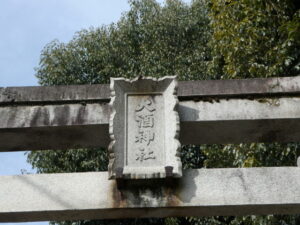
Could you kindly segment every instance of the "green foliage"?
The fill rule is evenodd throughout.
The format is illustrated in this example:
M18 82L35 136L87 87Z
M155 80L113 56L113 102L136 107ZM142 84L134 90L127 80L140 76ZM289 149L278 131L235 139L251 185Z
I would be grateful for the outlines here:
M36 168L38 173L51 173L74 172L101 171L107 171L108 159L106 151L103 149L92 148L90 149L81 149L61 151L47 150L49 151L41 151L27 152L28 156L27 161L31 163L32 167Z
M218 74L218 78L240 78L261 77L298 75L300 71L300 41L299 37L300 29L300 16L299 3L295 0L284 0L280 1L266 0L211 0L211 20L213 35L211 42L213 59L210 65L209 73L214 76Z
M250 144L242 144L212 145L206 145L201 146L206 159L204 164L206 168L239 167L257 167L284 166L295 166L296 164L297 158L300 154L300 146L296 143L281 144L275 143L270 144L258 143L252 143Z
M263 216L259 216L251 215L253 216L233 217L234 216L228 217L217 216L215 217L205 217L200 219L196 218L191 217L188 221L192 224L197 225L249 225L298 225L300 221L299 217L291 216L282 216L278 215L274 216L273 215Z
M158 77L173 74L178 74L180 80L202 79L207 70L207 65L210 58L209 54L210 52L207 43L210 37L209 21L206 7L198 7L203 5L204 1L200 0L196 1L190 6L187 5L178 0L174 0L166 1L164 8L153 0L143 1L130 1L131 9L120 20L117 24L111 24L111 25L78 32L70 42L66 44L61 43L58 41L53 41L44 48L41 55L40 64L37 69L37 76L41 85L82 84L109 83L109 77L116 77L121 76L129 78L141 75Z
M163 6L159 4L154 0L132 0L130 3L131 9L115 24L79 31L69 43L61 43L57 40L50 43L43 49L39 65L36 69L36 74L41 85L55 85L108 83L110 77L124 77L131 78L140 75L157 77L176 74L180 80L219 79L280 76L290 76L299 74L300 66L300 20L299 3L295 0L274 1L270 0L195 0L189 5L183 3L179 0L167 0ZM251 143L253 144L182 146L182 160L184 168L202 168L269 166L295 166L296 160L300 153L300 147L297 143L277 144ZM100 171L107 170L107 154L105 149L77 149L65 151L35 151L28 153L28 162L41 173ZM299 224L299 217L291 216L270 216L265 216L182 218L84 221L70 221L60 222L61 225L126 224L163 224L170 225L193 224L230 224L234 225L261 224Z

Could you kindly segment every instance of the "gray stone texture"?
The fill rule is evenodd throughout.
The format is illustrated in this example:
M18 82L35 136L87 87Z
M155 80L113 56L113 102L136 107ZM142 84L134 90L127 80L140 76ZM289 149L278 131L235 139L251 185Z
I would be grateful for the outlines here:
M182 144L223 143L258 142L288 142L300 141L300 112L299 105L300 77L239 80L197 81L179 82L178 89L180 124L181 130L179 139ZM8 151L48 149L61 149L98 146L107 147L109 143L109 85L81 85L79 86L23 87L0 88L0 151Z
M214 101L180 101L178 107L181 131L179 139L182 144L240 143L263 142L293 142L300 141L300 99L297 97L279 97L274 102L274 98L254 99L233 99ZM91 103L87 104L46 105L24 106L4 106L0 107L0 151L9 151L49 149L61 149L85 147L107 147L109 144L109 108L107 103Z
M73 173L67 174L46 174L11 176L0 176L0 222L42 221L57 220L55 221L85 219L134 218L149 217L235 215L268 214L297 214L300 210L300 167L271 167L268 168L207 169L189 170L183 172L183 177L169 180L160 179L148 182L150 180L125 180L122 186L118 186L116 180L107 180L108 172Z
M178 102L176 93L177 89L177 84L176 77L169 76L158 79L149 77L141 77L131 80L120 78L111 78L111 100L110 104L111 110L109 124L111 141L108 150L110 159L108 168L111 179L142 179L172 177L181 177L180 144L178 140L179 132L179 118L176 110ZM166 168L171 168L170 174L166 172Z
M0 222L8 222L91 219L98 219L181 216L245 215L258 214L298 214L300 210L300 167L295 167L269 168L213 169L188 170L183 172L183 177L179 178L148 180L125 180L121 183L117 180L107 180L108 172L6 176L0 176ZM178 97L180 101L178 107L180 118L181 133L180 140L183 144L258 142L259 141L274 142L300 141L300 112L299 105L300 77L295 77L282 78L216 81L191 81L179 83ZM83 147L107 146L109 142L109 89L108 85L83 85L76 86L0 88L0 151L10 151L30 149L61 149Z
M294 77L268 78L245 79L223 80L180 81L179 83L178 88L178 98L181 100L191 100L199 98L215 97L218 98L238 97L247 96L251 98L251 96L280 95L288 94L291 95L300 93L300 76ZM0 87L0 105L9 104L22 104L55 103L59 102L63 103L78 102L86 103L94 101L109 102L110 100L110 89L108 84L103 84L99 85L70 85L66 86L62 85L56 86L36 87Z

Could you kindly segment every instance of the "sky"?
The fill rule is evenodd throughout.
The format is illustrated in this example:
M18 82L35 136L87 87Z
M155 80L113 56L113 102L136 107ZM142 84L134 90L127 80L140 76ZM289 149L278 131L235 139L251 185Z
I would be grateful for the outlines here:
M46 44L56 39L62 42L68 42L73 36L78 31L92 27L98 27L102 25L107 25L113 22L117 22L123 12L129 10L129 5L127 0L25 0L0 0L0 87L13 86L37 86L38 82L35 76L34 68L38 66L41 51ZM26 157L23 152L0 153L0 175L16 175L21 174L23 170L29 173L36 173L26 161ZM36 223L0 223L0 225L27 225L48 224L48 222L40 222ZM163 0L157 1L163 3ZM185 0L187 3L191 0Z

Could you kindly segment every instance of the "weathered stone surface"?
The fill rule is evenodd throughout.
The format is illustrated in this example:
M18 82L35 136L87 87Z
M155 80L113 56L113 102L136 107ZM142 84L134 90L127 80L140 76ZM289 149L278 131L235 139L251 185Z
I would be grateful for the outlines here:
M261 142L293 142L300 141L300 98L296 97L278 97L276 101L274 98L234 99L214 101L179 101L178 109L180 120L180 135L179 139L182 144L238 143ZM91 103L91 104L42 105L30 106L6 106L0 107L0 151L8 151L48 149L62 149L84 147L95 147L100 146L105 147L109 146L109 109L108 104Z
M300 77L288 77L282 78L234 80L179 82L179 106L180 124L181 130L179 139L182 144L260 142L288 142L300 141L300 87L299 83ZM76 86L32 87L0 88L0 151L8 151L48 149L60 149L86 147L109 146L109 131L108 127L109 119L109 90L108 85L81 85Z
M109 157L110 155L109 170L110 178L141 179L150 178L177 177L181 177L181 163L179 155L180 145L178 140L179 130L179 118L176 110L178 101L176 94L177 82L175 78L170 76L158 79L152 78L137 78L133 80L129 80L122 78L111 78L111 100L110 131L111 142L109 146ZM168 172L166 168L171 169Z
M145 180L135 180L125 181L122 188L118 188L116 180L107 180L108 172L101 172L58 174L48 174L13 176L0 176L0 222L42 221L57 220L55 221L84 219L123 218L186 216L240 215L263 214L297 214L300 210L300 167L272 167L267 168L208 169L188 170L183 172L182 178L167 181L160 179L152 182L152 186L142 184Z
M181 143L198 144L207 143L205 144L224 143L275 142L273 141L284 142L295 141L299 140L300 134L298 127L300 124L300 97L278 97L276 98L265 98L243 99L221 99L217 101L181 101L178 109L181 122L181 131L180 139Z
M191 100L210 97L220 98L243 97L266 96L277 95L281 96L286 95L296 95L300 93L300 76L294 77L268 78L246 79L222 80L183 81L178 83L178 98L181 100ZM45 104L70 103L83 102L81 103L98 102L110 102L110 92L108 84L102 84L100 85L79 85L36 87L12 87L0 88L0 105L25 104L37 104L41 103Z
M24 104L22 105L31 104L41 104L73 103L80 102L84 103L93 102L109 102L110 95L109 84L103 84L101 85L72 85L44 86L22 87L12 87L0 88L0 105L19 104Z
M191 81L187 81L179 82L178 95L178 99L183 99L190 100L200 98L214 97L218 99L221 98L251 98L261 96L269 96L296 95L300 93L300 75L295 77L266 78L239 79L227 80L213 80Z
M124 180L122 184L112 180L107 180L108 173L47 174L37 175L8 176L0 177L0 222L91 219L151 217L269 214L295 214L300 212L300 167L294 167L285 167L283 168L206 169L185 171L183 178L173 179L158 179L151 183L141 180ZM276 78L263 80L237 81L206 81L202 83L182 83L181 101L179 109L182 131L181 140L185 143L228 143L262 141L300 141L299 77L294 78ZM108 142L108 108L106 104L108 97L93 98L99 94L87 88L85 92L62 89L56 93L47 95L45 90L60 90L55 87L31 88L29 93L27 88L14 88L0 89L0 150L37 149L87 147L102 145L106 146ZM148 95L133 96L126 99L134 105L139 105L140 96L149 107ZM161 105L162 97L154 95L152 100ZM139 107L128 108L129 113L134 114ZM212 84L211 89L204 85L203 90L199 87L205 83ZM132 127L130 135L135 138L135 127ZM160 114L156 118L161 123L160 118L164 115ZM135 165L136 161L132 158L131 165ZM202 90L195 92L191 87ZM296 162L300 166L300 157ZM81 96L87 99L82 101ZM228 87L233 87L233 91Z

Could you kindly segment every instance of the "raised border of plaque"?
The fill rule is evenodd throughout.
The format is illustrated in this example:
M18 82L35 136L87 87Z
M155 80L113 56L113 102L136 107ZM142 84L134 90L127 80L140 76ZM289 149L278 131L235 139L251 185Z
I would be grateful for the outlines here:
M166 76L162 78L142 77L138 77L132 80L123 78L111 78L110 82L111 97L110 108L109 132L111 141L108 149L109 153L109 179L146 179L172 177L182 177L182 166L180 156L181 145L178 139L179 138L180 124L177 109L178 102L177 93L177 83L176 76Z

